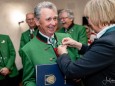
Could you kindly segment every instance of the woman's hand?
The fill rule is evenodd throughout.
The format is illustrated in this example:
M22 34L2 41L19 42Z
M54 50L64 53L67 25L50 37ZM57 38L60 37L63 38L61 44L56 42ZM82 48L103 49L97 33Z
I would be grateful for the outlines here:
M64 45L68 45L66 46L77 48L79 51L81 49L82 45L82 43L76 41L71 38L67 37L69 38L64 38L62 41L63 46Z
M68 53L67 49L67 45L59 45L57 49L58 49L58 54L61 55L65 53Z

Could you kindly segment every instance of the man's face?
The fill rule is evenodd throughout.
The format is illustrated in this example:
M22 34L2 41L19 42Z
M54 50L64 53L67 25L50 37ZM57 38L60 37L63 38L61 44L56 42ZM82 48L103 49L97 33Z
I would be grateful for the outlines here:
M34 20L34 14L30 13L31 14L27 14L26 17L26 21L29 27L31 28L35 28L36 24Z
M66 12L64 12L60 14L59 17L60 21L62 24L64 28L68 28L72 23L73 20L69 18Z
M58 15L57 17L57 12L54 11L54 10L46 8L43 8L40 13L42 14L40 14L40 18L38 21L36 18L36 24L39 25L39 29L43 34L48 36L51 37L55 32L56 31L58 22L57 19Z

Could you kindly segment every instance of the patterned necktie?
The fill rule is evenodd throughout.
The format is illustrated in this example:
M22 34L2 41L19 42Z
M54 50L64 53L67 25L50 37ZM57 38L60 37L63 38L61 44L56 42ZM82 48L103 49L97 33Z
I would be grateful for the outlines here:
M56 39L54 38L50 38L49 40L52 45L54 50L57 57L60 55L58 55L57 46Z
M30 30L30 35L31 39L34 37L33 30Z
M55 38L52 38L52 44L56 43L55 42Z
M56 42L55 38L50 38L50 41L53 47L55 48L56 46Z

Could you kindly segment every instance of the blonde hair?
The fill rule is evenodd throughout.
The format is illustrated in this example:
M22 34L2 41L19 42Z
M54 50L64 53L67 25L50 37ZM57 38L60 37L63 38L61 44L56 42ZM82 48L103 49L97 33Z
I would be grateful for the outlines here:
M115 0L90 0L86 5L84 12L85 16L88 16L86 17L90 18L91 22L95 25L97 26L102 25L109 25L115 23Z

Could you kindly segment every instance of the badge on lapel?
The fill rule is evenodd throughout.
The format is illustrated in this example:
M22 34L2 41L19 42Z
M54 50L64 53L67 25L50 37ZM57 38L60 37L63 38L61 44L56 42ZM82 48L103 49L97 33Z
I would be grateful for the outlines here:
M5 43L5 40L2 40L1 43Z

